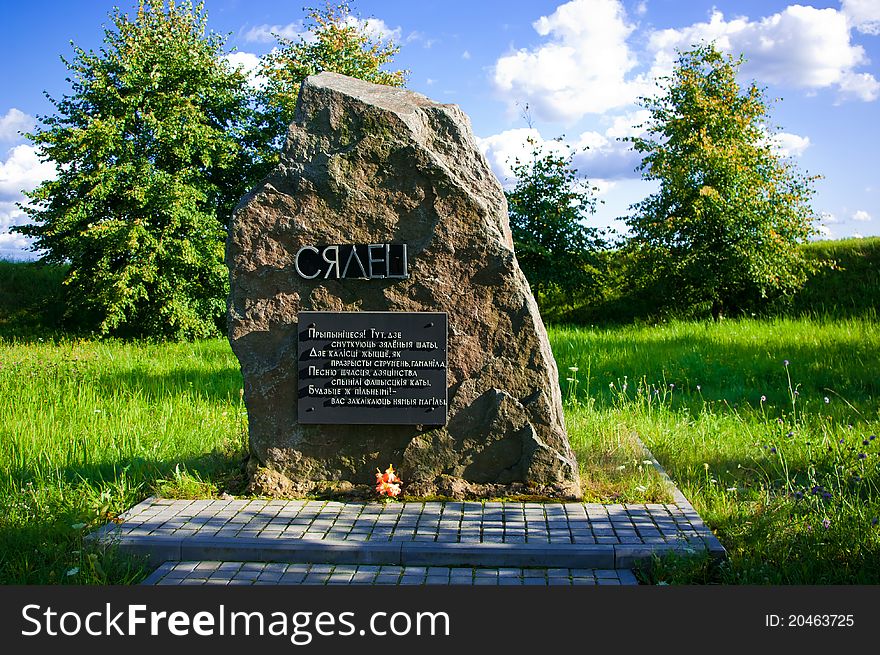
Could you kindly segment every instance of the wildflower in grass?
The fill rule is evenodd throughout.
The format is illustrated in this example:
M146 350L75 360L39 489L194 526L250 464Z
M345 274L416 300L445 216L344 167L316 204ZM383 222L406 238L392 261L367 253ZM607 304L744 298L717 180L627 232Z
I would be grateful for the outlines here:
M794 436L794 432L793 431L789 431L786 435L786 437L791 438Z
M861 443L866 446L870 445L870 441L866 439Z
M795 500L799 500L803 499L803 493L800 491L795 491L793 495L793 496Z
M876 517L871 520L871 525L873 526L877 526L880 521L877 517Z
M832 494L830 492L826 491L822 493L822 498L825 500L829 500L832 498Z
M830 401L829 397L825 396L824 399L824 403L829 405Z
M762 403L766 402L767 399L765 395L762 395L760 398L760 402Z
M669 386L669 387L672 391L675 387L675 385L674 383L670 383Z
M80 570L79 567L72 567L66 571L66 576L70 577L78 574Z
M869 438L870 441L872 441L876 439L876 435L870 435Z
M789 359L788 361L787 359L783 361L783 366L787 368L789 365Z
M580 369L576 366L571 366L567 369L573 372L576 372Z
M567 379L566 377L566 381L571 382L575 382L575 378L568 377Z
M867 454L865 453L859 453L858 455L858 459L862 460L867 458Z
M701 385L697 384L699 385L696 385L696 389L699 393L701 390Z
M826 518L824 518L822 524L823 526L826 530L830 528L831 524L831 523L830 519Z
M776 454L777 452L777 451L776 447L771 447L770 449L770 453L772 454Z

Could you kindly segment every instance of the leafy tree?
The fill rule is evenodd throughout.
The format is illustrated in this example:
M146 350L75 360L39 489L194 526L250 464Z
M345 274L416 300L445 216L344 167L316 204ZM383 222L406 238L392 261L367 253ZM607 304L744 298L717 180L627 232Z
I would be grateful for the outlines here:
M56 114L39 118L42 124L30 137L37 145L41 156L56 163L57 177L28 194L32 204L21 206L33 221L18 231L35 238L34 250L45 251L44 261L70 264L67 280L69 319L81 319L102 333L190 339L216 334L222 330L228 281L224 258L225 225L236 202L252 183L253 151L246 146L245 129L250 116L248 89L243 73L232 70L221 57L224 37L205 33L207 17L201 4L142 0L133 19L115 10L100 53L76 48L73 61L65 60L73 93L53 102Z
M629 246L637 252L643 278L654 280L669 302L681 308L709 305L716 320L726 313L736 313L769 297L792 292L803 285L810 268L799 245L813 233L813 213L809 205L814 178L802 176L791 162L777 155L772 148L768 106L761 91L754 83L742 90L735 79L742 60L723 55L711 44L679 54L672 76L658 81L662 93L653 98L642 98L642 104L650 113L644 136L627 138L642 155L643 178L660 182L660 190L632 207L634 213L626 219L631 231Z
M574 154L570 149L565 153L546 151L531 138L527 141L532 148L531 157L524 161L516 159L512 169L517 180L513 189L505 192L508 202L510 222L518 261L545 311L560 300L569 303L589 301L597 296L601 289L602 267L596 253L604 244L599 230L585 224L585 220L596 211L595 188L586 187L577 180L577 172L572 163Z
M275 35L279 45L261 59L260 72L265 81L261 94L261 102L263 109L262 142L277 152L284 143L288 127L293 120L301 82L307 77L325 71L335 72L374 83L398 87L404 85L408 70L387 71L382 69L400 50L391 40L383 41L372 36L366 26L353 18L348 2L335 5L328 3L324 9L307 8L306 31L295 40Z

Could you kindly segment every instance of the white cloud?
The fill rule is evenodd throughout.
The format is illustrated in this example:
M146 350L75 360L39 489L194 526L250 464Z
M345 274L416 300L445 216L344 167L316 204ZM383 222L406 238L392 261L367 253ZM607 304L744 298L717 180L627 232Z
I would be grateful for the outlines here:
M20 132L26 132L33 128L35 121L33 117L13 107L8 110L6 114L0 117L0 141L9 142L20 140Z
M852 43L847 16L834 9L818 9L809 6L791 5L780 12L755 21L742 17L726 20L720 11L714 10L709 21L682 28L656 31L649 37L649 49L655 52L653 74L664 74L671 70L675 49L688 49L696 43L714 41L719 48L735 55L743 53L747 61L742 68L743 76L768 83L814 91L834 87L843 95L869 101L876 99L880 90L880 84L871 74L856 72L855 68L868 62L864 49Z
M839 84L842 99L853 97L866 101L874 101L880 94L880 82L869 73L856 73L849 71L844 73Z
M852 220L862 222L867 222L872 220L871 215L867 211L863 210L858 210L851 216Z
M241 68L253 85L257 86L260 84L259 77L259 68L260 58L254 53L239 51L225 54L222 58L228 62L234 68Z
M832 238L833 234L831 229L825 225L820 225L816 228L817 230L819 239L827 239Z
M22 235L8 232L11 227L24 224L29 220L27 216L15 203L25 203L26 199L20 191L24 190L31 191L45 180L54 178L56 173L54 164L41 162L35 148L29 145L18 145L9 150L6 161L0 161L0 257L18 259L33 259L36 255L26 252L30 242Z
M633 103L639 94L647 89L643 77L630 81L625 78L637 63L626 42L634 27L627 22L625 10L618 0L573 0L561 5L550 16L541 16L532 26L545 42L534 49L521 49L498 59L494 68L493 81L496 88L510 104L527 102L537 117L573 123L587 114L601 113Z
M778 155L784 157L796 157L801 155L811 144L809 137L802 136L791 133L781 132L774 135L771 139L771 146Z
M820 221L824 224L836 224L840 222L840 221L835 214L828 212L823 212L819 214Z
M880 35L880 4L875 0L842 0L842 5L841 10L853 27L863 33L873 35Z
M574 154L573 166L594 185L600 187L600 193L609 190L616 180L639 177L635 170L640 161L639 155L631 149L627 143L619 141L609 133L616 129L612 126L604 134L593 131L582 132L574 141L545 140L537 129L531 128L512 129L478 140L478 144L493 171L503 184L510 185L516 181L511 166L518 159L525 162L530 156L534 147L527 142L528 137L533 139L544 151L567 155L567 145Z
M857 239L863 239L864 237L861 233L855 232L851 235L851 237Z
M605 136L615 138L620 138L640 135L645 131L638 126L645 123L651 116L650 111L644 109L640 109L635 111L612 117L611 120L611 125L605 132Z
M648 8L647 5L647 1L643 0L644 1L639 2L635 9L635 13L640 16L642 16L646 13Z
M21 209L17 207L14 201L0 201L0 258L9 259L31 259L36 257L34 253L29 253L30 239L20 234L9 232L11 227L29 222L27 216Z
M315 42L316 38L312 32L306 29L302 19L285 25L276 25L263 24L252 27L243 35L246 42L274 43L276 34L286 39L296 41L302 39L311 43ZM402 35L401 27L391 28L381 19L375 18L360 19L350 14L343 19L346 26L354 27L366 34L373 40L386 41L390 40L399 41Z
M271 43L275 41L275 34L290 40L297 40L301 37L306 38L310 34L305 28L302 20L301 20L283 25L275 25L263 24L253 27L244 34L244 40L250 42Z
M511 167L517 159L524 161L528 159L533 148L533 146L526 141L530 138L549 149L556 148L555 152L562 152L565 148L561 148L557 142L546 142L535 128L518 128L509 130L484 138L476 138L478 146L486 158L491 168L503 185L511 184L516 180Z
M50 162L41 162L34 146L26 145L17 145L10 150L8 158L4 161L0 161L0 198L20 198L22 190L31 191L43 181L55 178L55 165Z
M471 53L467 50L466 50L462 52L461 57L462 59L467 60L471 59Z
M397 41L401 41L402 31L401 27L391 28L381 19L375 18L360 19L348 14L345 20L347 25L355 27L369 36L374 40L386 41L390 40ZM425 46L430 48L430 45Z

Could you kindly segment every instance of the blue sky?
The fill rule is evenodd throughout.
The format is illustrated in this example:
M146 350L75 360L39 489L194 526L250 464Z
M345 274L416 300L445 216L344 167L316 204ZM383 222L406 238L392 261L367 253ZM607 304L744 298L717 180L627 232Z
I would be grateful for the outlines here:
M880 150L880 0L815 1L799 5L779 1L677 0L467 1L361 0L353 4L355 16L377 35L394 40L402 47L393 65L411 70L407 86L439 101L459 104L470 117L480 145L503 184L511 183L508 162L522 150L526 135L546 142L562 135L571 146L589 148L575 158L581 173L601 190L596 224L622 227L617 218L654 189L634 172L639 158L616 138L629 135L643 118L635 98L654 92L653 77L669 72L675 49L712 39L724 50L746 56L742 82L757 81L776 102L772 110L773 122L783 130L775 142L806 173L822 175L813 204L823 235L829 238L880 235L880 179L877 155ZM40 162L30 144L17 133L32 128L34 117L53 111L43 92L59 99L69 89L61 56L72 56L71 41L86 49L99 49L113 4L129 12L135 2L2 0L0 94L0 257L29 258L23 238L8 233L9 227L26 219L15 203L22 199L20 189L31 188L53 173L51 163ZM292 35L302 33L305 1L206 0L210 29L228 36L233 62L248 66L272 47L271 31ZM528 104L532 128L523 120L522 107Z

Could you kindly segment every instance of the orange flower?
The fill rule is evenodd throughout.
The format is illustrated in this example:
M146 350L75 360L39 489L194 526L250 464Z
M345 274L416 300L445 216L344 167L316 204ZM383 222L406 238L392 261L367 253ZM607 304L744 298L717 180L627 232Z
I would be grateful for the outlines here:
M397 497L401 492L400 485L402 481L395 473L393 466L389 465L388 469L383 473L377 469L376 478L377 483L375 488L377 493L381 496L390 497Z

